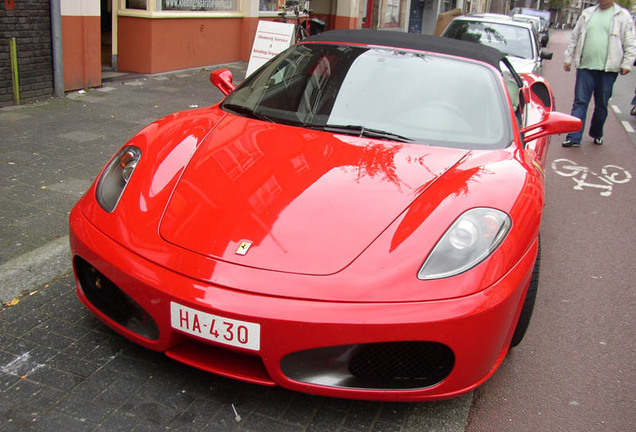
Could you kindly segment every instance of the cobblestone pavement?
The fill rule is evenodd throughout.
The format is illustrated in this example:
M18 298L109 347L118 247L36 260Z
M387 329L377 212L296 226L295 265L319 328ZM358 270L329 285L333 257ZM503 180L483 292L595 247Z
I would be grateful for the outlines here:
M445 432L464 431L472 398L472 394L446 402L413 404L363 402L310 396L285 390L247 384L198 371L126 341L96 320L77 300L67 252L68 214L73 204L88 187L110 156L140 128L163 115L197 106L207 106L221 99L221 94L208 81L209 68L151 76L131 76L105 83L102 87L35 104L0 109L0 301L18 304L0 309L0 431L235 431L436 431ZM245 64L228 65L239 82L245 72ZM50 255L56 262L47 273L42 258ZM43 285L34 278L44 274L55 281Z
M306 395L279 388L262 387L212 375L178 363L161 354L139 347L113 332L91 315L76 298L72 276L65 276L41 288L32 295L24 297L18 304L0 311L0 430L5 431L193 431L252 431L283 432L388 431L392 432L463 431L471 396L435 403L383 403L345 400Z

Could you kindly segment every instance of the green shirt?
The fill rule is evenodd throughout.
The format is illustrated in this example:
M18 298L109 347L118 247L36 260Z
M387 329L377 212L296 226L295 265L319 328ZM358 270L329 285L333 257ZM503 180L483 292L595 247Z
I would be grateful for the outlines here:
M614 12L614 6L605 10L598 8L591 17L587 25L587 29L581 57L580 68L584 69L599 70L604 70L607 59L611 23Z

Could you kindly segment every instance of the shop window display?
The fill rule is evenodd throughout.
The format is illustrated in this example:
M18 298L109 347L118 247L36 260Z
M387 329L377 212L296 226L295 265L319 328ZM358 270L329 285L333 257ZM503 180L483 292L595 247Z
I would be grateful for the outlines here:
M161 10L168 11L236 11L238 8L238 0L161 0L160 4Z

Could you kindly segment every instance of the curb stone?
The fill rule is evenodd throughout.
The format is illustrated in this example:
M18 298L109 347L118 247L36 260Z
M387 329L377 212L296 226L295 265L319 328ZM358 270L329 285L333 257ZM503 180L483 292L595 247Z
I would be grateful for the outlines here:
M68 235L40 247L8 261L0 266L0 301L7 301L20 295L24 291L30 291L54 279L71 271L71 261Z

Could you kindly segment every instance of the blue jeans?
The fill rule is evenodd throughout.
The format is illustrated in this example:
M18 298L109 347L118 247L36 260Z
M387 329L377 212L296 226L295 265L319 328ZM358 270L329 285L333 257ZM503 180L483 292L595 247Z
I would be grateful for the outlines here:
M614 72L606 72L597 70L577 69L576 77L574 103L570 114L582 120L582 128L577 132L569 133L565 139L574 142L581 142L582 137L585 126L587 111L590 100L594 95L594 109L589 130L589 135L594 138L601 138L603 135L603 127L608 114L608 102L612 94L614 83L619 73Z

